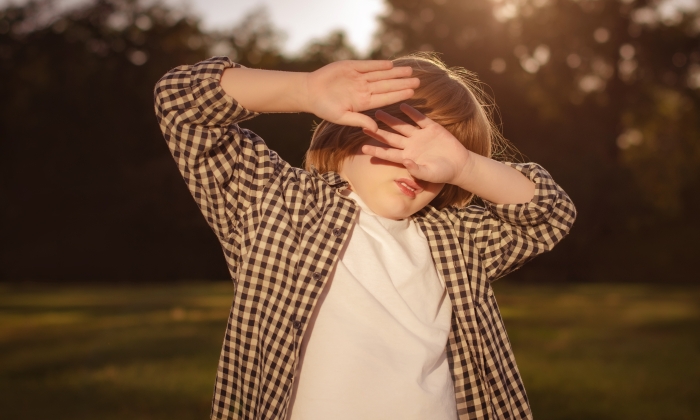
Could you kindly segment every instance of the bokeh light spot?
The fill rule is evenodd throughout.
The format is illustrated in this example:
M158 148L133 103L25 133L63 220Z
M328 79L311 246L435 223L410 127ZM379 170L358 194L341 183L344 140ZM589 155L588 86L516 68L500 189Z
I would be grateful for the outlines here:
M148 59L148 56L144 51L140 50L133 50L128 53L128 57L129 59L134 65L139 66L145 64Z
M608 41L610 37L610 33L608 29L601 27L595 30L593 34L594 39L599 43L604 43Z
M506 63L504 59L500 58L495 58L491 63L491 70L496 73L499 74L503 73L506 69Z
M567 56L566 61L568 66L572 68L578 68L581 64L582 61L580 56L578 54L572 53Z
M629 60L633 58L635 54L635 47L630 44L624 44L620 47L619 51L620 55L623 59Z

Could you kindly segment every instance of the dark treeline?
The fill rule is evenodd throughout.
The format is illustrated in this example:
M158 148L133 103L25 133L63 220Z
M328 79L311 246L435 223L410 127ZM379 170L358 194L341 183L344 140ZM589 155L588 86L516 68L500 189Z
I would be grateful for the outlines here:
M228 277L221 250L182 181L156 123L153 108L153 85L170 68L224 54L246 66L308 72L336 59L359 58L339 31L313 43L297 58L281 54L281 37L260 9L226 31L204 32L197 19L171 6L133 0L102 0L56 15L49 0L0 9L0 280L133 281ZM476 73L497 102L504 134L529 161L540 162L571 195L580 214L570 236L552 251L510 276L528 281L614 281L693 282L692 260L698 256L700 138L700 17L697 10L674 11L660 2L633 0L529 0L523 1L387 0L389 10L383 17L371 58L389 58L417 50L437 50L449 65L462 66ZM314 121L313 116L293 114L264 115L243 124L257 132L292 165L301 166Z

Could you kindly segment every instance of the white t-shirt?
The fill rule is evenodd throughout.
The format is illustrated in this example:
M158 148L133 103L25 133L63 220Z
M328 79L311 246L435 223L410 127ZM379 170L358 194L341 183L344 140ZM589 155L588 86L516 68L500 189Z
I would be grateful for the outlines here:
M454 389L446 355L446 345L451 323L452 307L442 279L436 271L426 238L418 226L409 218L397 221L379 216L372 212L354 191L348 194L361 207L357 222L311 318L303 340L288 416L290 420L370 420L375 419L430 420L457 420Z

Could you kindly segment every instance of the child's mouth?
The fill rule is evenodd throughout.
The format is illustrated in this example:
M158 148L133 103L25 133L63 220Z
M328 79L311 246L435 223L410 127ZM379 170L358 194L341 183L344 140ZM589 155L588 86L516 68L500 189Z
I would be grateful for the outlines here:
M397 181L395 181L396 184L403 193L408 196L415 199L417 190L415 190L407 185L403 182Z

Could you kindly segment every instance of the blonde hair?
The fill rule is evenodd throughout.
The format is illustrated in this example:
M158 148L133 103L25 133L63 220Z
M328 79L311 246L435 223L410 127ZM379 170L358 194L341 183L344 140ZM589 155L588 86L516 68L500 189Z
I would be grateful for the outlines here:
M392 60L395 66L410 66L413 70L412 77L420 78L420 86L416 89L413 97L403 102L412 106L432 120L442 125L464 145L469 151L488 157L495 154L502 155L514 148L501 134L494 122L492 110L496 110L495 105L481 87L475 74L461 67L448 68L435 53L418 52ZM344 160L355 153L368 137L359 128L334 124L324 120L315 128L309 148L305 156L304 167L308 171L312 165L321 173L332 171L338 172ZM430 204L439 210L451 205L466 206L473 199L473 194L454 185L446 184ZM400 102L380 109L393 116L415 125L399 108ZM373 117L376 110L366 110L363 114ZM380 128L389 131L394 131L379 121Z

